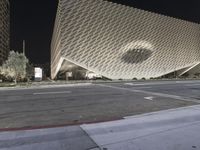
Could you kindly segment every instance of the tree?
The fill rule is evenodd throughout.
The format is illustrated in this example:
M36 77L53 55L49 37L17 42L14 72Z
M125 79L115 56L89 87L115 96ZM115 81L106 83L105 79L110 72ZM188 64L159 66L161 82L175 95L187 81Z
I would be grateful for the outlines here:
M26 69L26 74L27 82L29 82L32 77L33 75L34 77L34 66L32 64L28 63L27 62Z
M24 79L26 76L26 68L28 61L28 60L24 54L23 53L19 53L17 52L11 51L9 54L8 58L5 63L4 63L0 69L2 74L6 77L11 78L15 81L15 85L17 82L17 80L22 79Z

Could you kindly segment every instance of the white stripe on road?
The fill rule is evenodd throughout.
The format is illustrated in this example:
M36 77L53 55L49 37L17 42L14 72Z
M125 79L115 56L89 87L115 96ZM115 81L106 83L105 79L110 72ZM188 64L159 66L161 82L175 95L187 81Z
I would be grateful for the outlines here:
M70 91L60 91L56 92L45 92L37 93L33 93L33 95L41 95L54 94L66 94L67 93L68 94L72 92Z
M134 90L134 88L141 89L148 89L153 87L133 87Z
M126 83L123 85L135 86L148 85L155 85L155 83L151 84L153 83L139 83L135 84L131 83ZM156 84L158 84L157 82Z
M150 83L124 83L124 85L134 86L138 86L149 85L157 85L170 84L175 84L177 83L173 83L167 82L168 83L160 82L154 82Z
M155 98L151 96L148 97L144 97L144 99L148 100L152 100L151 101Z
M167 94L154 92L150 92L141 90L137 90L126 88L121 87L109 86L111 85L98 84L98 86L100 86L110 88L121 90L124 90L137 93L149 94L150 95L162 97L170 98L178 100L187 101L193 102L200 103L200 100L195 99L187 97L185 97L174 95Z
M168 85L173 84L189 84L189 86L198 85L200 85L199 81L167 81L169 82L165 81L163 82L157 82L143 83L130 83L132 82L128 83L124 83L124 85L135 86L151 85L161 85L170 84Z

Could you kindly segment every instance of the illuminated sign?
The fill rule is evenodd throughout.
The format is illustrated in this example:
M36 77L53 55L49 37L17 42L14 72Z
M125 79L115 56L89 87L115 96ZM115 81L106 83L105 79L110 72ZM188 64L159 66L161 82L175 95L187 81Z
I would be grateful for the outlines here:
M36 67L35 70L35 78L41 78L42 80L42 68Z

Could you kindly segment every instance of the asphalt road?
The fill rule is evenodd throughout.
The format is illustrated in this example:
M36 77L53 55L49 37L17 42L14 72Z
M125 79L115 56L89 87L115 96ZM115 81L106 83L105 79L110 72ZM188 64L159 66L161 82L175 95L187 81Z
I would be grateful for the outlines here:
M200 103L200 81L169 81L139 82L96 84L81 86L74 86L51 87L23 89L0 89L0 130L8 130L12 128L35 128L43 126L54 126L74 124L80 124L90 122L95 122L119 119L123 117L155 111L156 111L198 104Z

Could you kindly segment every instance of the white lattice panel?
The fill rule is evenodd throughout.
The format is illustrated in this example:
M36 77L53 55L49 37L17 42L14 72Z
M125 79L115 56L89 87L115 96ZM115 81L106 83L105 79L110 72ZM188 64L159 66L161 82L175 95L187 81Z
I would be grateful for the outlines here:
M52 42L52 77L55 77L64 59L109 78L114 79L124 79L157 77L171 72L177 70L188 67L200 62L200 25L193 23L153 13L130 7L105 1L101 0L60 0L57 15Z
M10 46L9 48L10 40L9 41L10 34L10 8L9 1L7 0L0 0L0 65L2 65L2 64L7 58L9 52Z

